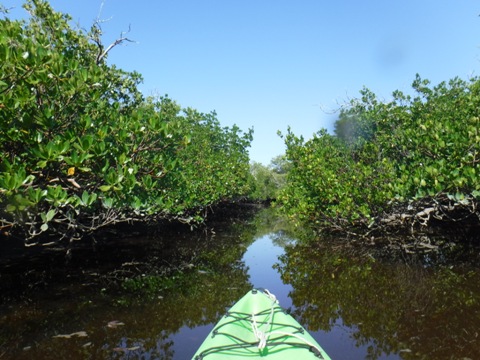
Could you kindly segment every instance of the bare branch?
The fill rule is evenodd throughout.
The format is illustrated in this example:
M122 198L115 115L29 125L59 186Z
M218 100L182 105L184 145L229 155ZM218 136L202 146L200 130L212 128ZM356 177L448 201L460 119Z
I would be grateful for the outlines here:
M127 32L121 32L120 37L111 44L110 44L104 51L99 38L99 35L101 35L101 30L97 21L96 25L99 29L98 38L94 40L99 48L99 54L97 57L96 63L99 64L110 51L116 46L121 44L125 42L136 42L132 40L125 36L127 34L131 31L131 27L129 24L129 28Z
M101 14L103 10L104 4L105 6L105 1L102 1L100 7L97 17L97 22L99 21Z

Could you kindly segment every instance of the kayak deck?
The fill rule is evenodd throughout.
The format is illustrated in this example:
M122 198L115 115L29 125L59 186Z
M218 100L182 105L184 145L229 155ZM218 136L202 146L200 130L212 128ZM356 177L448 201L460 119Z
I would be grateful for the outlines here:
M330 360L330 358L310 334L292 317L281 308L276 299L268 290L263 291L254 289L249 292L233 306L217 324L207 337L195 354L192 360L238 359L264 357L272 360L293 359L319 359Z

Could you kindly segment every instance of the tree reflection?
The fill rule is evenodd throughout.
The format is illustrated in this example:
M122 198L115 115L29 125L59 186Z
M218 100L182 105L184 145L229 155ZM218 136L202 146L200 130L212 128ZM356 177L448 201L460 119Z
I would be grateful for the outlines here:
M11 314L8 319L16 325L2 327L0 338L8 345L8 353L16 348L15 359L31 359L34 350L35 359L68 358L76 359L89 358L122 358L169 359L174 358L172 335L177 334L185 326L191 328L216 322L226 309L250 289L246 270L238 266L224 267L221 273L213 270L205 273L194 270L177 277L177 284L161 292L162 296L154 299L143 298L137 294L124 294L115 296L104 296L90 294L89 299L63 299L57 303L58 308L53 312L43 309L35 316L32 312ZM89 337L78 339L57 339L52 337L57 334L66 334L79 330L85 330ZM106 325L113 320L120 320L124 325L111 329ZM33 339L35 344L29 351L21 351L22 343L31 344ZM40 325L43 333L37 333Z
M335 247L326 245L298 243L286 248L278 266L283 282L291 284L294 289L290 295L295 308L294 314L308 329L329 331L338 320L352 329L352 335L357 346L370 345L368 358L376 359L382 354L398 353L405 359L427 359L480 358L480 275L478 269L456 269L447 267L425 268L420 264L390 263L375 260L371 257L357 255L341 246Z
M145 239L134 239L118 248L101 249L89 257L99 256L102 269L76 267L68 276L60 277L42 293L24 303L19 303L0 312L0 358L6 357L18 359L84 359L88 358L109 359L141 358L146 359L175 359L175 341L192 347L192 355L208 332L195 341L183 338L182 328L194 328L215 323L233 303L250 289L247 271L241 259L247 247L254 239L255 223L237 220L237 224L217 235L210 231L171 232ZM53 338L59 334L70 334L83 330L87 337ZM91 277L89 273L106 271ZM109 327L111 322L122 325ZM135 284L130 289L126 284ZM96 283L86 284L94 279Z

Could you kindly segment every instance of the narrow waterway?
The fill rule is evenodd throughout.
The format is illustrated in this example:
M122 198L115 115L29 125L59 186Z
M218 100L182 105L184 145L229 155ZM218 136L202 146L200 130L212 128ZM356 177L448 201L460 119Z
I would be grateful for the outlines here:
M0 283L2 294L0 313L0 359L189 359L227 308L253 287L267 288L275 294L284 308L288 308L296 319L303 324L333 359L480 359L480 274L478 268L464 263L431 265L416 261L402 262L376 259L369 254L326 241L314 245L305 243L268 210L261 210L253 216L240 220L230 219L213 231L160 231L148 237L130 238L87 252L81 249L66 265L60 260L42 261L23 266L22 271L10 264L1 268Z

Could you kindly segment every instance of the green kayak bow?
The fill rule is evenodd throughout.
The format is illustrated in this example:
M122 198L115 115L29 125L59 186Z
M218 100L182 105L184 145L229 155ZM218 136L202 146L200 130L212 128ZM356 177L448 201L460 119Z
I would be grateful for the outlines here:
M242 298L224 315L201 345L193 357L193 360L238 359L255 358L265 358L269 360L304 359L319 359L330 360L330 358L310 334L291 316L279 305L274 295L267 290L252 289Z

